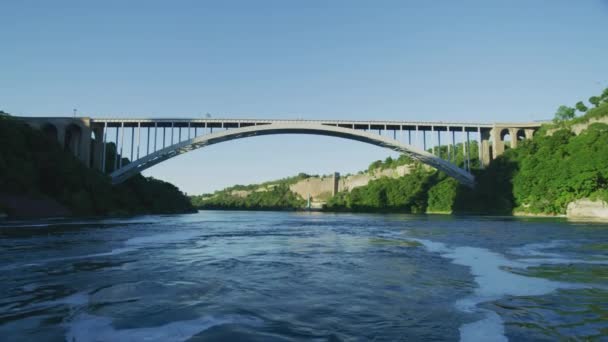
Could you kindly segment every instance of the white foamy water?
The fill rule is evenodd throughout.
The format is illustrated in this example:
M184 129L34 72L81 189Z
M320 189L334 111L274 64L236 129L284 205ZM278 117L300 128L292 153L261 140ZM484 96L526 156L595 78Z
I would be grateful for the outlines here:
M140 328L118 329L113 327L111 318L83 313L77 316L72 320L66 324L67 329L66 338L67 341L81 342L96 341L122 342L141 341L153 341L174 342L185 341L198 334L206 330L215 326L227 324L256 325L260 325L262 321L257 318L233 315L219 317L207 316L189 320L171 322L160 326Z
M588 286L553 281L541 278L528 277L512 273L504 270L505 267L518 268L524 268L534 265L540 265L551 253L533 252L537 249L556 247L557 243L549 244L545 247L537 245L522 249L527 256L534 255L545 257L540 259L524 260L510 260L502 255L483 248L471 247L450 247L443 243L420 239L411 239L422 243L428 251L439 254L443 257L450 259L455 264L469 267L477 285L473 295L457 301L455 305L460 311L471 313L483 313L485 318L476 322L465 324L460 327L460 333L461 341L506 341L503 322L500 316L492 311L479 308L478 304L497 300L505 296L538 296L550 293L558 289L577 288L584 288ZM563 256L552 253L556 260L563 260Z

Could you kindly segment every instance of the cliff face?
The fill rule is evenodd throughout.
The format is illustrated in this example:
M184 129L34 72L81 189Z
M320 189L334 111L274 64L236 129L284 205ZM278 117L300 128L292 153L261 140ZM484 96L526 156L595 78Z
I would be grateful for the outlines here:
M579 135L582 131L586 130L589 126L590 125L594 123L603 123L608 124L608 117L602 117L598 118L593 118L589 119L589 121L585 123L581 123L572 125L571 130L577 135Z
M302 180L290 186L290 190L306 200L310 196L313 203L313 207L322 206L328 199L334 195L335 184L337 181L337 192L350 191L355 188L367 185L370 181L384 177L391 178L398 178L410 173L412 165L402 165L394 168L378 169L360 174L339 177L337 180L333 177L313 177Z
M401 165L396 167L381 169L377 169L359 174L341 177L331 176L311 177L300 180L288 186L289 190L301 198L307 200L310 196L312 208L322 208L327 201L338 192L349 192L356 188L365 186L371 181L385 177L395 179L411 173L413 165ZM254 193L271 191L276 185L263 185L251 190L234 190L230 191L230 196L241 198L245 198Z
M576 201L569 203L567 207L567 217L573 219L587 219L608 220L608 203L600 200L581 199Z

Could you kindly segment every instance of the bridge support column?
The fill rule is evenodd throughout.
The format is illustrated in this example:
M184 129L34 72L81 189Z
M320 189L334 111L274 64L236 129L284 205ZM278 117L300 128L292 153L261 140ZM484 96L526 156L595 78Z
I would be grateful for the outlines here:
M490 131L488 130L481 130L480 133L480 146L479 144L481 159L481 163L482 167L486 167L490 164L492 156L491 157L490 135Z
M518 142L517 133L518 129L514 128L509 128L509 134L511 137L511 148L517 148Z
M92 129L94 133L95 139L92 143L92 156L91 158L92 162L91 166L96 169L103 171L102 165L103 163L103 157L104 151L103 153L104 143L103 139L105 131L103 127L96 127Z
M79 148L78 158L88 167L91 167L91 160L92 138L92 131L90 123L90 119L86 118L82 118L81 135L78 148Z
M57 130L57 139L59 144L62 149L65 147L65 143L66 127L65 125L56 124L55 126Z
M494 126L491 131L492 145L492 158L495 159L504 153L505 147L500 135L502 129L503 128Z

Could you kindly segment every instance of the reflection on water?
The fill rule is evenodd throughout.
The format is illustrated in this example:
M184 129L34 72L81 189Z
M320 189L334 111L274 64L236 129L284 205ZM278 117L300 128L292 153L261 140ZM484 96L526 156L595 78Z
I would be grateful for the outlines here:
M0 335L3 341L118 341L255 340L264 341L315 340L431 340L500 341L509 340L600 339L608 335L608 226L599 224L573 224L559 220L390 215L366 215L306 213L207 212L192 215L150 216L122 219L6 223L0 227L0 270L4 276L0 288Z

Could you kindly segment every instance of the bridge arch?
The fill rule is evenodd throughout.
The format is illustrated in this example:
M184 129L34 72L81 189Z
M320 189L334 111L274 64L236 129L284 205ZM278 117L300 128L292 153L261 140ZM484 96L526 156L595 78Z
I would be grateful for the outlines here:
M518 129L516 132L515 137L514 139L518 141L522 141L526 139L526 134L524 129Z
M500 131L500 140L504 142L509 141L513 140L512 139L510 130L507 128L505 128Z
M200 136L169 146L134 161L110 174L113 183L118 184L138 173L157 164L184 153L207 146L223 142L255 136L282 134L306 134L330 136L358 141L390 149L405 154L414 159L444 172L464 185L471 187L475 186L475 180L473 175L451 163L421 149L401 143L397 140L367 132L354 129L316 123L305 123L292 122L288 123L271 123L230 129Z
M54 124L50 123L46 123L42 125L41 129L45 136L46 136L53 141L57 141L58 139L58 130L56 126Z
M75 124L69 124L65 129L64 148L70 151L78 157L80 153L82 138L82 131L81 127Z

